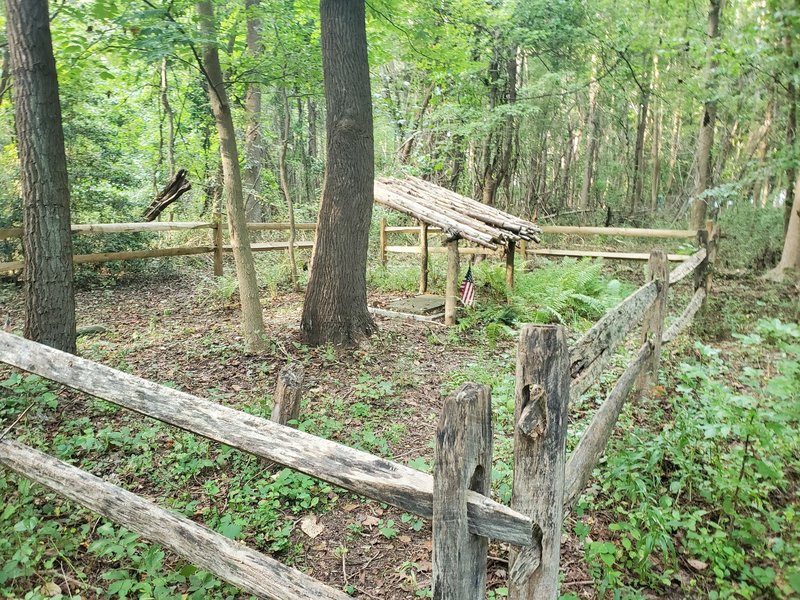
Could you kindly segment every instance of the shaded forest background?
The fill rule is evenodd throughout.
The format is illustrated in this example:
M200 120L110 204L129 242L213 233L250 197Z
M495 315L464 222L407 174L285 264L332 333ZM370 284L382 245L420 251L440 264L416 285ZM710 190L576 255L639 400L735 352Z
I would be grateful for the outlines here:
M366 6L375 126L376 175L405 170L520 215L541 220L552 215L587 223L685 227L694 197L709 204L709 217L719 217L731 235L747 243L742 253L728 253L732 266L766 268L779 259L787 199L791 197L797 154L795 142L798 10L791 0L722 2L718 38L709 38L706 20L715 2L621 3L604 1L406 2L375 0ZM187 168L195 189L162 217L180 220L211 217L219 203L221 182L217 136L197 58L204 43L191 2L90 0L51 3L52 29L61 90L74 222L136 221L177 168ZM317 3L302 1L249 0L217 3L218 44L240 137L249 221L285 219L288 204L280 188L280 157L285 154L286 179L299 221L315 220L324 168L324 107ZM21 217L7 45L0 37L0 227L20 224ZM708 102L715 107L710 188L698 195L697 138ZM99 250L98 246L144 244L145 237L75 238L76 252ZM8 261L17 246L2 247Z

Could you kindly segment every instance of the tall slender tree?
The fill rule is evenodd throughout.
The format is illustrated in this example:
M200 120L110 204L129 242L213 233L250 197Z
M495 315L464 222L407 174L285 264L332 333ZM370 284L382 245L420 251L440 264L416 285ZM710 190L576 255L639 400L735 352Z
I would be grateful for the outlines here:
M22 188L25 267L24 274L25 304L25 337L71 353L76 353L76 329L70 220L70 198L56 67L53 53L47 0L6 0L6 16L11 68L15 89L14 101Z
M306 293L301 325L304 338L311 344L327 343L352 344L375 331L376 327L367 309L366 294L366 265L370 222L372 211L374 177L373 122L365 22L365 0L321 0L320 5L324 86L326 99L327 160L310 278Z
M203 53L203 64L207 80L208 92L218 132L223 176L223 192L225 197L231 243L234 256L241 303L243 335L248 352L257 352L265 348L263 317L252 252L247 231L239 157L233 120L216 44L216 26L212 2L208 0L201 0L195 5L206 42Z

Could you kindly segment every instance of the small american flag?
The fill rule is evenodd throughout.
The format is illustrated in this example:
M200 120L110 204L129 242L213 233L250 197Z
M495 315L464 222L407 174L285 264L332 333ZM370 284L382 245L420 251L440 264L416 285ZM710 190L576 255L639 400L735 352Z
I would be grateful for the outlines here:
M463 281L460 287L461 301L465 306L472 306L474 303L474 295L475 289L474 280L470 265Z

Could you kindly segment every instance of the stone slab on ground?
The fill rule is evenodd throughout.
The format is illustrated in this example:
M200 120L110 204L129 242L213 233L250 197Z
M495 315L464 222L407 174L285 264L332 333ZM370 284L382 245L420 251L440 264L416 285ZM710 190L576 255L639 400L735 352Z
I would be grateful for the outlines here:
M389 303L387 308L399 312L421 315L431 315L443 311L445 302L445 297L429 294L425 294L396 300Z

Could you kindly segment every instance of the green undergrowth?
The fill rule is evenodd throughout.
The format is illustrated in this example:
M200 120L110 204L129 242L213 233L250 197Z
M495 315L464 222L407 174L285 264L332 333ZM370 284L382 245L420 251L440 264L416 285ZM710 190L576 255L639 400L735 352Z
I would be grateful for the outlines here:
M656 590L659 595L678 592L690 598L792 598L800 594L800 327L775 320L761 320L750 335L737 335L740 344L725 351L696 341L690 351L692 358L680 361L665 379L652 400L624 414L594 483L578 504L573 530L582 541L587 565L599 597L644 598L639 589Z

